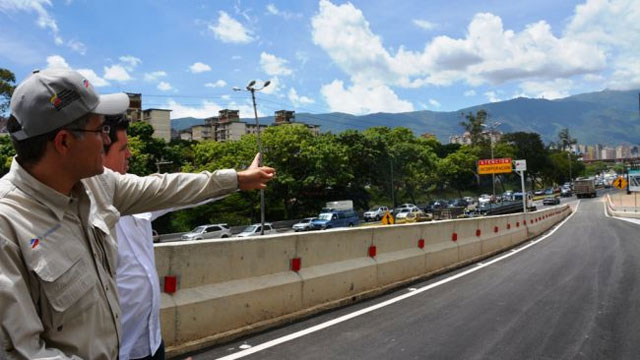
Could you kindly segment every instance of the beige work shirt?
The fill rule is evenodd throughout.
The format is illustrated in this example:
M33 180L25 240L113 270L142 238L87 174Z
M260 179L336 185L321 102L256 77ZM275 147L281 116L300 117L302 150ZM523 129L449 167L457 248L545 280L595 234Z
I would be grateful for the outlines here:
M9 358L28 359L118 359L120 332L120 312L116 289L117 248L114 227L120 216L190 204L237 190L237 176L235 170L222 170L197 174L167 174L138 177L134 175L121 175L105 168L105 173L82 181L75 186L71 196L64 195L41 183L21 167L14 159L9 173L0 179L0 343Z

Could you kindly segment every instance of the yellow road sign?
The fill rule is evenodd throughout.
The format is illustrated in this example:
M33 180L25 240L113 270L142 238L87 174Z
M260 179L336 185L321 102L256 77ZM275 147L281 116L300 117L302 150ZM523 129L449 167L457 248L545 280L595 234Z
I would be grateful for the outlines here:
M498 159L484 159L478 160L477 164L478 174L482 175L487 174L512 173L512 158L500 158Z
M619 189L622 190L626 189L627 185L627 180L623 179L625 178L621 176L617 178L612 182L613 186L614 186Z
M392 217L390 213L388 210L382 218L382 224L388 225L390 224L394 224L395 222L393 216Z

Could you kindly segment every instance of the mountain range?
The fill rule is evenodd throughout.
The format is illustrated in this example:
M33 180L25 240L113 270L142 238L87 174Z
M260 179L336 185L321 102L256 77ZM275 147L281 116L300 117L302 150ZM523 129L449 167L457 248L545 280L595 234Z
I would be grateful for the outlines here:
M434 134L442 143L449 143L449 136L462 134L463 130L459 123L464 120L464 114L475 113L482 108L489 113L488 123L500 122L499 131L506 132L522 131L539 133L545 142L555 141L560 130L567 127L572 137L577 139L579 144L640 144L640 90L623 91L605 90L599 92L586 93L553 100L524 98L520 97L509 100L478 105L450 112L422 111L399 113L377 113L358 116L342 113L311 114L307 113L296 113L296 122L320 125L321 131L337 133L347 129L362 130L373 126L404 127L412 129L416 135L427 133ZM172 119L172 129L182 130L191 126L204 123L204 119L188 118ZM272 124L274 117L259 118L262 124ZM242 121L253 122L253 118Z

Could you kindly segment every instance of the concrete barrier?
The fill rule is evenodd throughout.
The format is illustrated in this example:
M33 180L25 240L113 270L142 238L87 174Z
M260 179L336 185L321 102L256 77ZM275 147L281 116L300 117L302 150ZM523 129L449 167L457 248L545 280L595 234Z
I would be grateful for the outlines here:
M156 245L156 263L161 282L167 275L177 279L177 292L162 294L161 320L163 335L170 356L194 350L239 336L380 293L394 287L473 262L509 248L545 231L571 213L570 207L563 205L530 213L390 226L378 226L297 234L281 234L259 237L211 241L184 242Z
M626 211L626 208L621 210L616 207L609 194L607 194L605 207L608 214L612 216L621 217L633 218L640 219L640 213L633 211Z

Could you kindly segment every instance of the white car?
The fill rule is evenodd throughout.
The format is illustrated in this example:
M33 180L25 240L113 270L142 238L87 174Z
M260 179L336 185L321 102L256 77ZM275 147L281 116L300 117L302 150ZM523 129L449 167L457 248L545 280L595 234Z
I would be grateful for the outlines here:
M186 241L191 240L198 240L218 238L226 238L231 237L231 232L229 226L226 224L212 224L206 225L199 226L192 230L192 231L182 235L180 239Z
M412 207L407 207L399 208L398 212L395 214L395 218L396 222L400 221L404 221L411 212L419 212L421 211L418 207L414 206Z
M292 228L295 232L312 230L312 221L318 218L314 217L309 217L301 220L297 223L292 226Z
M491 202L491 200L492 196L487 194L483 194L478 198L478 202L479 206L482 206L483 204L487 204Z
M381 206L377 205L373 207L368 211L363 214L363 217L365 221L377 221L381 219L389 210L387 206Z
M262 224L258 223L256 224L250 225L245 228L242 232L236 235L238 237L261 236L261 225ZM274 229L270 223L265 223L264 226L265 226L264 233L265 235L270 234L275 234L276 230Z

